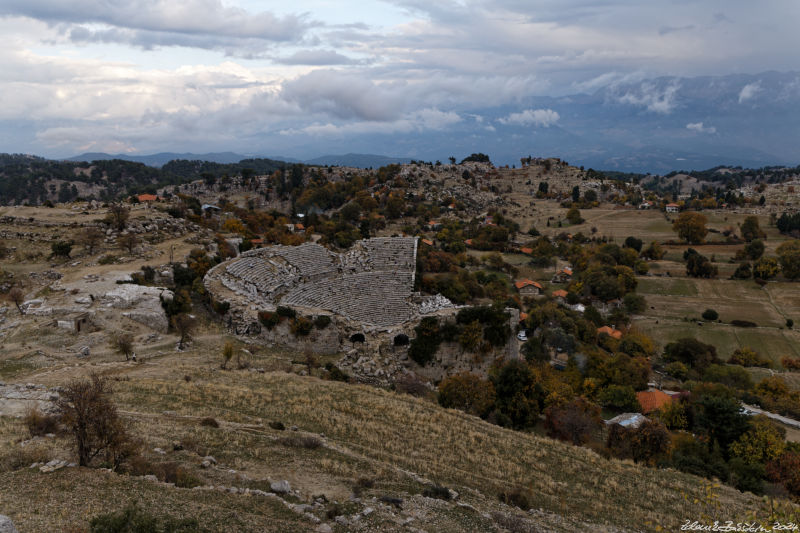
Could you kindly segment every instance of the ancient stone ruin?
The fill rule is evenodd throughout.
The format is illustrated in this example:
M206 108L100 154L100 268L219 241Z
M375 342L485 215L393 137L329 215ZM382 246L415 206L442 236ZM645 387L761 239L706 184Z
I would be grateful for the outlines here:
M303 310L310 314L330 313L368 326L389 328L409 322L424 314L453 305L442 297L424 302L413 294L417 246L417 238L372 238L359 241L345 253L337 254L316 243L305 243L299 246L273 246L249 251L212 269L205 278L206 287L218 298L233 303L249 303L263 310L272 310L281 305Z

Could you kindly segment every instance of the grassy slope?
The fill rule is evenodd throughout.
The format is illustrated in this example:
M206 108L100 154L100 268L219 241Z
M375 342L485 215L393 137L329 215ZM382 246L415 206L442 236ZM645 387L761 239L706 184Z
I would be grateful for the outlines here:
M377 478L376 494L418 494L423 480L441 483L462 493L461 500L488 511L500 507L496 500L498 492L517 487L530 490L531 506L569 518L553 531L580 531L586 524L650 530L660 524L669 530L679 525L684 517L698 517L724 511L724 517L741 518L761 504L756 498L725 487L714 490L719 500L710 503L702 480L676 472L643 468L630 463L606 460L589 451L533 435L508 430L416 398L364 386L357 386L283 373L220 372L203 356L182 354L144 365L119 367L114 393L135 434L145 436L148 448L169 446L174 439L187 443L187 450L169 458L191 465L200 462L195 458L210 453L220 461L221 473L197 471L206 484L233 484L220 478L229 467L237 470L237 485L266 489L260 478L289 479L305 498L321 493L345 502L354 481L361 477ZM249 497L169 488L125 476L108 475L92 470L74 469L46 475L25 470L0 475L0 505L17 521L21 531L56 529L82 521L98 512L122 507L125 500L138 499L174 515L200 516L213 530L225 524L234 509L241 530L257 530L256 524L265 517L288 521L287 530L309 528L309 523L285 513L285 509L271 501L259 504ZM287 448L275 440L287 434L269 428L267 422L275 420L300 427L301 432L325 433L325 447L314 450ZM438 531L456 531L474 527L494 529L493 524L453 506L436 517ZM0 425L0 435L18 435L23 430L19 422ZM219 429L200 427L198 418L212 415L223 424ZM70 485L93 487L77 491L61 490ZM192 382L182 380L186 373L192 374ZM109 506L108 493L116 494Z

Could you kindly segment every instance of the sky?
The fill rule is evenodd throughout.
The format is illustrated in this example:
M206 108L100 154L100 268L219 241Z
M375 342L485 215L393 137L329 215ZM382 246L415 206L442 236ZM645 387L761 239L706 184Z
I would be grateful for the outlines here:
M378 1L298 0L291 2L231 0L0 0L0 103L0 152L33 153L50 157L66 157L85 152L128 153L236 151L245 154L315 157L348 137L445 134L457 125L462 136L465 125L484 131L511 124L540 128L558 123L559 115L551 109L526 107L532 97L592 93L600 88L665 76L699 76L800 70L796 52L800 47L800 2L789 0L403 0ZM488 108L506 109L506 115L489 119L481 113ZM697 122L689 130L707 133L709 127Z

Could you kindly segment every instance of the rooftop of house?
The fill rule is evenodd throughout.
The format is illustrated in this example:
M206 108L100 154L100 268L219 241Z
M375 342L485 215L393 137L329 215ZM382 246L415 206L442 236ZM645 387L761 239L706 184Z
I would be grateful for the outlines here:
M650 390L646 391L641 391L636 393L637 399L642 407L642 411L644 414L648 414L656 410L673 401L673 397L659 390Z

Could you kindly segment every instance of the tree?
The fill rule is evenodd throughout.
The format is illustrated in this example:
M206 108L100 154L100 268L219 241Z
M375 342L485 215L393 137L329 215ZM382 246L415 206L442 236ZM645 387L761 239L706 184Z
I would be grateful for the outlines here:
M106 381L93 374L89 381L77 381L70 384L61 391L56 406L62 422L71 434L74 440L80 466L89 466L92 460L104 451L112 463L117 468L129 450L130 440L111 400L111 388Z
M580 211L575 207L571 207L566 214L566 218L571 224L576 225L581 223L585 220L581 216Z
M120 231L124 230L127 224L130 214L130 209L120 202L116 202L109 204L106 221L116 229Z
M104 240L104 233L98 228L91 226L83 230L81 241L89 255L93 255L95 248Z
M786 448L785 438L786 434L785 429L773 423L770 419L763 415L758 415L751 420L749 429L730 445L730 452L731 456L740 458L748 464L766 463L779 458Z
M458 340L462 349L470 352L474 351L479 347L481 342L483 339L483 328L478 320L475 320L466 326L465 326Z
M665 361L677 361L682 363L689 367L694 368L701 371L710 365L720 361L717 359L716 348L712 345L703 343L693 338L682 338L677 341L669 343L664 347L664 357Z
M745 347L735 349L728 362L729 364L740 365L746 367L770 367L770 361L763 358L757 351Z
M580 197L580 190L578 185L574 186L571 193L572 201L576 203L579 201Z
M195 318L187 313L180 313L172 317L171 324L179 336L178 350L183 350L185 343L191 340L191 334L196 326L196 322Z
M793 240L782 243L776 250L783 271L783 275L788 279L794 280L800 277L800 240Z
M766 470L767 477L770 481L781 484L791 493L795 495L800 495L800 452L796 451L787 451L778 458L766 464Z
M121 355L124 355L127 362L134 354L134 338L131 333L123 332L112 337L111 345L114 350Z
M590 441L592 437L602 426L602 420L599 407L582 397L577 397L564 406L552 405L545 409L545 426L549 436L566 441L578 446L583 445Z
M620 458L627 458L650 465L655 464L656 460L668 452L670 447L670 436L664 425L657 421L649 420L637 428L626 428L614 423L609 430L607 445L612 454Z
M707 435L710 443L717 441L724 451L748 429L748 422L745 416L740 413L739 399L709 394L703 394L694 404L694 429Z
M704 215L696 212L687 211L680 214L673 223L673 230L677 233L679 238L693 244L697 244L702 243L708 231L706 227L707 219Z
M18 287L14 287L9 291L8 296L9 300L14 303L17 308L20 315L23 314L22 310L21 305L24 301L25 295L23 290Z
M500 425L511 427L515 429L523 429L535 424L540 411L543 392L540 387L536 387L533 374L529 366L525 362L517 360L511 360L501 367L492 378L496 396L496 406Z
M765 238L766 234L760 229L758 218L755 216L747 216L744 220L741 226L740 231L742 238L749 242L753 241L755 239Z
M643 241L639 239L632 236L628 236L624 242L624 246L630 248L634 249L638 253L642 251Z
M613 384L601 390L598 396L598 401L602 406L616 411L625 412L641 412L641 406L632 387L625 385L613 385Z
M652 241L646 249L641 252L642 257L646 259L655 260L659 260L663 258L666 252L656 241Z
M127 250L129 254L132 254L135 248L139 245L140 241L136 235L132 233L128 233L119 237L117 242L121 249Z
M463 372L446 378L439 384L438 402L445 408L454 408L476 416L485 417L491 410L495 402L495 391L491 382L483 379L475 374L467 372Z
M701 316L704 320L713 321L717 320L719 317L719 315L717 311L709 308L704 311Z
M765 245L761 239L755 239L749 242L744 246L743 253L744 257L751 260L758 260L763 254L765 250Z
M688 248L684 253L684 258L686 261L686 272L688 276L704 278L713 278L717 276L719 270L705 257L692 248Z
M671 401L666 403L656 411L655 415L669 430L675 430L686 429L688 422L685 403L681 401Z
M623 305L626 311L630 314L638 314L643 312L646 308L646 302L644 297L640 295L633 293L627 293L623 298Z
M766 280L775 277L780 271L778 260L772 257L764 258L763 257L753 264L753 277L756 279Z

